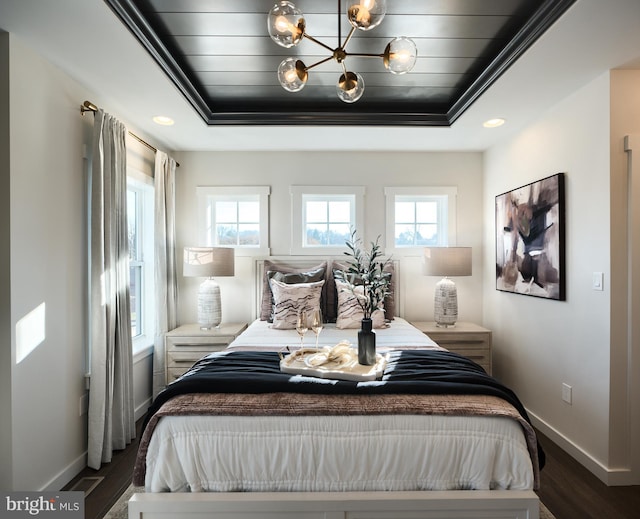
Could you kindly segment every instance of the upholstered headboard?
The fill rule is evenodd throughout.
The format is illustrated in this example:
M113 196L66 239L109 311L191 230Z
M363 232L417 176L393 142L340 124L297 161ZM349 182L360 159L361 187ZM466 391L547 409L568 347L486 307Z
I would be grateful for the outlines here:
M263 292L265 285L265 265L270 268L274 265L287 269L304 270L310 270L322 264L326 264L327 274L326 279L327 281L326 292L323 293L323 297L333 298L336 290L330 285L334 282L332 274L329 274L333 266L342 265L346 263L345 257L305 256L269 256L269 257L257 259L254 265L254 318L260 319L263 303ZM393 273L391 279L391 291L393 295L394 305L393 312L395 316L401 316L404 306L400 289L400 275L399 262L392 260L391 265Z

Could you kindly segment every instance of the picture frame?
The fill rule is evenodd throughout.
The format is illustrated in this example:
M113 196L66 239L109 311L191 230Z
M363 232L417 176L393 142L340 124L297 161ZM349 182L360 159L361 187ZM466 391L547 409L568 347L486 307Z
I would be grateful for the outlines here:
M496 290L560 301L566 300L565 284L565 178L563 173L558 173L496 196L495 201L496 231Z

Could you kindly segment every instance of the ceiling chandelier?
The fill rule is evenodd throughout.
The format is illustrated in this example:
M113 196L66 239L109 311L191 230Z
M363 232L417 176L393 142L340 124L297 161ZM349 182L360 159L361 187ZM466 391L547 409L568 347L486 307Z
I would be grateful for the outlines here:
M341 65L343 73L339 77L336 87L338 98L347 103L354 103L364 94L364 81L361 75L352 71L348 71L345 62L346 58L350 56L382 58L385 68L393 74L403 74L409 72L415 64L417 56L416 44L408 37L396 37L389 42L382 54L348 53L346 48L356 29L367 31L377 27L382 21L386 13L386 0L349 0L347 4L347 15L351 28L343 43L340 43L340 20L338 20L338 47L334 49L306 33L306 24L302 12L290 1L279 1L269 12L267 22L270 37L280 46L290 48L297 45L305 38L328 50L332 55L309 66L297 58L289 57L281 62L277 71L279 82L284 89L290 92L297 92L303 89L307 82L309 70L332 59ZM340 15L340 0L338 0L338 15Z

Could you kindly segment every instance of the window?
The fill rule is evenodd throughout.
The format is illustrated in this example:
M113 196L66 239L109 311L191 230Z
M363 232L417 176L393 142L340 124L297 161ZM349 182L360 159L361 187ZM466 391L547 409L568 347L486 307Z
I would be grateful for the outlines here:
M199 215L199 232L201 243L206 246L230 246L236 248L236 255L268 255L268 196L270 191L269 187L264 186L256 187L219 187L203 186L197 188Z
M342 246L350 235L350 227L354 221L353 214L356 198L352 195L302 195L304 228L303 237L303 247L310 247Z
M321 253L334 254L344 252L345 242L350 238L351 228L361 229L363 219L363 203L364 187L291 186L292 202L292 254L316 254Z
M408 187L404 188L385 188L387 228L387 244L393 244L389 252L411 255L417 253L418 249L429 246L446 246L455 244L456 188L452 187Z
M214 244L224 246L260 247L259 218L259 200L248 199L246 200L216 200L212 201L213 220L212 231L214 235Z
M129 259L130 281L131 328L132 337L140 336L142 328L142 296L143 282L142 277L144 261L143 260L141 240L142 234L141 208L142 206L141 194L138 189L128 187L127 192L127 212Z
M155 331L154 282L154 266L153 255L154 213L153 209L154 199L153 180L142 173L134 170L129 170L127 188L127 216L129 251L130 289L131 323L134 352L152 344Z

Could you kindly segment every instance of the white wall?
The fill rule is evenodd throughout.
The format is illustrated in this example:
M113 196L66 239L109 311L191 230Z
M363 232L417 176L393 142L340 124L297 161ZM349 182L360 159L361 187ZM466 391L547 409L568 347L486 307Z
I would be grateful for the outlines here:
M0 489L10 489L12 484L12 431L11 408L12 393L11 388L12 348L7 346L11 344L10 301L11 296L10 287L10 248L5 246L0 249L0 345L0 414L3 418L0 424L0 479ZM0 242L4 244L9 243L10 237L9 223L10 219L10 152L9 129L9 37L8 33L0 31L0 214Z
M100 105L101 99L26 47L15 36L0 32L0 71L8 56L9 75L0 74L0 184L8 188L2 190L4 217L0 219L0 237L6 238L0 261L1 268L0 309L10 306L0 319L3 346L0 353L1 373L0 409L3 417L0 429L0 488L19 490L59 490L86 466L86 415L80 415L80 401L85 393L87 314L87 181L87 169L82 150L92 147L93 116L80 116L80 105L86 98ZM30 354L16 364L17 331L20 321L41 305L44 309L44 338ZM150 357L142 356L134 367L136 407L144 406L150 394ZM143 159L135 157L136 166L140 167ZM5 287L4 276L11 283Z
M84 392L85 354L85 241L86 188L83 166L83 143L90 139L90 126L78 114L79 102L84 94L81 88L10 36L10 96L11 210L10 233L11 267L11 326L14 331L11 346L16 352L16 326L35 309L44 304L44 322L34 323L44 326L44 338L31 353L19 362L16 356L12 365L12 413L13 489L57 488L84 466L85 420L79 413L79 401Z
M494 348L494 373L517 392L542 429L566 447L592 470L605 480L609 462L610 321L611 273L609 240L610 224L609 185L610 150L609 143L609 75L605 74L549 109L538 120L513 138L490 149L485 153L484 260L484 324L493 330ZM495 275L494 196L557 172L566 173L566 303L495 291ZM594 291L591 286L593 272L604 272L604 291ZM562 382L573 387L573 405L567 405L561 398Z
M184 246L198 245L196 187L202 185L271 185L270 210L270 243L272 255L290 255L291 227L290 185L365 185L365 242L374 241L380 233L384 245L385 221L384 187L421 185L434 186L454 186L458 187L457 208L457 245L474 247L474 276L467 278L457 278L460 320L481 322L482 196L482 155L478 153L381 153L332 152L295 153L283 151L242 153L230 152L182 152L176 156L181 165L177 173L177 237L179 254ZM401 286L405 300L412 302L404 308L404 317L410 320L428 320L433 318L433 288L438 279L425 277L421 272L421 257L400 258ZM247 258L236 258L236 277L217 279L222 291L223 321L244 321L252 320L252 261ZM194 322L196 317L196 293L199 280L181 277L179 268L179 323Z

